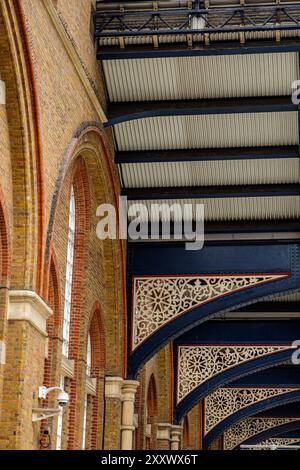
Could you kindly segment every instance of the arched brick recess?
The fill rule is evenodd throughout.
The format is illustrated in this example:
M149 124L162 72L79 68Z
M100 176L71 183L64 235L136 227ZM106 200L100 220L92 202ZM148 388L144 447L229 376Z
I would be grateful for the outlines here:
M5 107L7 123L7 134L10 156L10 170L3 174L3 178L6 182L4 192L8 194L7 205L12 221L12 243L13 247L12 256L12 276L11 283L13 288L40 290L42 258L43 254L43 206L44 202L43 181L43 168L42 155L39 134L38 110L34 79L27 34L21 11L21 2L11 2L8 8L8 2L0 2L0 74L6 85L6 103Z
M99 303L97 302L93 309L88 332L90 334L92 354L92 365L91 376L97 380L96 385L96 395L92 399L91 404L89 438L90 448L94 450L102 448L104 428L104 402L103 398L104 390L105 364L105 337L101 314L101 308Z
M46 299L53 312L47 322L48 344L48 353L45 360L44 375L44 385L47 387L55 386L59 385L60 379L60 370L62 347L62 338L61 331L62 319L61 282L55 252L52 250L50 267L48 285L48 290ZM41 429L43 429L44 424L50 425L51 431L51 448L55 449L57 425L57 418L54 418L48 422L41 422ZM55 396L51 395L44 403L44 406L55 407L56 405L56 401Z
M147 403L146 401L147 409L147 425L150 425L151 427L149 434L146 435L146 449L153 450L157 448L157 417L158 413L157 392L155 379L153 374L152 374L149 382L147 394Z
M183 428L182 445L182 449L189 449L190 442L189 435L189 423L188 416L185 416L183 420Z
M7 322L6 317L8 298L7 294L10 282L10 267L11 251L10 240L8 230L8 217L3 194L0 187L0 335L1 347L0 356L2 356L2 344L5 344L7 339ZM5 368L5 364L1 364L5 357L1 357L0 366L0 404L2 400L3 383ZM0 410L0 429L1 427L1 408Z
M76 432L78 425L77 412L80 416L79 403L78 398L80 398L79 387L85 385L80 383L82 365L82 361L80 364L80 326L82 319L82 309L81 302L82 296L83 278L85 270L86 256L86 239L88 232L90 220L90 198L88 177L84 160L79 156L76 162L75 160L71 176L71 184L68 191L69 195L72 187L74 188L76 215L74 254L73 270L72 289L71 319L70 324L69 353L69 358L74 361L74 379L71 380L68 428L68 448L73 449L80 443L76 441Z
M92 217L91 230L95 235L98 220L95 216L96 208L103 203L112 203L117 209L119 190L114 168L111 162L110 150L106 142L105 136L95 124L86 124L74 134L74 137L66 151L60 170L52 202L50 219L47 231L47 238L45 252L45 264L44 275L46 280L48 276L51 247L56 243L55 239L58 231L63 232L57 225L60 202L68 197L65 190L71 169L75 161L79 156L85 163L92 198L94 202L91 212ZM100 248L101 282L107 294L101 299L103 319L110 318L105 327L106 347L106 372L110 375L120 375L125 376L126 371L126 284L124 243L119 240L96 240ZM112 354L111 344L113 344L116 352ZM46 290L47 281L44 285Z

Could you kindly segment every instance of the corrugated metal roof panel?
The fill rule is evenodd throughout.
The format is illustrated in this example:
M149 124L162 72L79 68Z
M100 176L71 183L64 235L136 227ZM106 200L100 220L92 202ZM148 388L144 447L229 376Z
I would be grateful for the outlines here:
M271 299L274 302L300 302L300 293L297 292L292 294L278 297L275 297ZM300 305L299 307L299 316L300 314Z
M147 200L129 201L128 204L129 209L134 203L142 203L147 208L149 215L151 212L151 206L153 211L157 211L157 204L166 204L169 206L173 204L179 204L183 211L183 205L188 204L192 205L193 219L196 219L196 204L204 204L205 220L210 221L254 220L263 220L298 218L300 217L300 196L279 196L277 197L250 197L232 198L192 199L153 200ZM166 213L163 216L165 219Z
M110 101L140 101L153 100L214 98L287 95L291 93L291 82L299 78L299 61L297 53L283 53L281 54L268 54L224 56L162 58L135 60L103 61L103 65Z
M125 187L130 188L168 187L222 185L259 184L270 184L293 183L300 182L300 168L298 159L269 159L265 160L246 160L199 162L148 163L134 164L122 164L122 177Z
M296 145L298 141L298 125L296 112L286 112L284 113L263 113L222 115L188 116L155 117L122 123L114 127L117 144L119 151L140 150L176 149L185 148L206 148L268 146L277 145Z

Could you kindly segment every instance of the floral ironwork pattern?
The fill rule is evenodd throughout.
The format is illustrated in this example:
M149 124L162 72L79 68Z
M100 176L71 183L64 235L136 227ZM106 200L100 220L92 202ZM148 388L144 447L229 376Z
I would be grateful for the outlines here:
M259 443L262 445L268 445L272 446L273 445L277 446L288 445L292 444L297 443L300 441L300 438L271 438Z
M211 275L170 277L166 276L156 277L151 276L135 277L133 280L133 322L132 351L142 343L151 335L170 321L192 309L226 295L262 284L282 279L288 277L288 274L270 274L252 275L249 274L245 275Z
M224 450L231 450L233 449L245 441L258 434L269 429L293 422L298 421L300 422L300 418L248 418L236 424L224 432Z
M222 421L238 411L261 401L266 400L275 396L286 394L300 389L292 388L277 388L273 387L265 388L237 388L229 387L227 388L219 388L205 398L205 435L209 432Z
M278 346L258 345L260 346L236 345L217 346L213 345L203 345L197 346L183 345L178 347L178 371L177 394L177 404L185 398L190 393L200 385L204 383L213 377L240 364L281 351L292 348L284 345Z

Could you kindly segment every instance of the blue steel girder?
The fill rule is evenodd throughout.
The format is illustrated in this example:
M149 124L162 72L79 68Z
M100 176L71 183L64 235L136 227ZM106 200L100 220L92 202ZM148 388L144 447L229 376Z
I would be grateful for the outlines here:
M296 2L291 5L250 5L211 7L201 9L179 8L175 9L145 10L131 10L121 11L117 9L111 11L99 10L94 13L94 30L95 38L114 38L174 35L206 35L214 34L274 31L294 31L300 29L300 3Z
M108 127L130 121L155 117L197 115L221 115L234 114L257 113L298 112L298 105L293 103L290 96L264 96L266 97L246 98L242 97L236 98L211 99L191 100L176 100L132 102L124 102L110 103L108 107L108 121L104 122L104 127Z
M260 320L256 321L252 320L248 321L230 320L222 321L218 320L206 322L183 335L174 342L173 347L174 369L174 396L176 401L174 405L174 422L179 423L185 414L197 403L214 390L250 374L241 384L250 383L254 376L253 373L286 363L290 363L293 351L292 344L295 339L295 332L300 329L300 321L272 321L268 320L264 323ZM181 364L179 358L179 351L182 346L185 350L191 348L193 358L193 350L199 346L213 350L215 355L213 363L216 369L214 373L195 387L195 379L192 372L188 375L187 370L181 371ZM239 359L240 352L235 353L235 349L241 346L251 350L258 346L263 346L260 350L264 351L264 347L285 346L287 349L276 350L265 354L259 353L255 356ZM228 348L228 359L231 363L229 367L218 362L218 353L214 350L215 347L224 349ZM181 382L183 376L184 384L188 380L191 385L188 393L180 400L179 393ZM220 361L224 353L221 352ZM202 370L206 367L203 363ZM267 376L262 380L268 380ZM208 371L205 371L205 377Z
M139 370L147 361L166 344L174 340L185 332L204 322L219 313L238 309L249 304L257 302L270 296L296 291L300 285L299 244L273 243L269 244L259 243L252 245L239 244L231 245L208 245L198 251L187 251L184 244L169 244L133 243L128 245L127 262L128 336L131 340L128 343L128 378L135 378ZM133 311L135 292L134 288L137 277L151 278L162 276L208 276L212 275L221 276L231 275L246 276L252 274L262 275L264 273L273 273L278 274L289 273L287 277L258 285L250 286L231 293L229 292L175 316L162 324L139 344L133 348L133 340L136 329L134 325L138 313Z

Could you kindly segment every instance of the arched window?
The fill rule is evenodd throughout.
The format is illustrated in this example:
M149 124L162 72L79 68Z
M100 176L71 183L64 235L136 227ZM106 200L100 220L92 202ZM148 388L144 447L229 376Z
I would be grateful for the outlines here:
M155 381L154 376L152 375L149 382L147 397L147 411L146 434L146 446L147 450L154 449L156 448L157 421L157 397Z
M87 342L87 357L86 361L87 361L86 371L86 375L91 376L92 366L92 353L91 340L91 336L89 332Z
M63 355L68 357L69 351L70 322L71 314L72 289L73 271L74 256L75 234L76 218L75 197L73 185L71 189L69 212L69 224L68 235L67 258L66 274L65 291L64 307L63 334Z
M61 450L62 448L62 442L63 422L63 407L60 407L60 414L58 415L57 426L56 448L56 450ZM60 382L60 388L63 389L64 389L64 377L61 377Z

